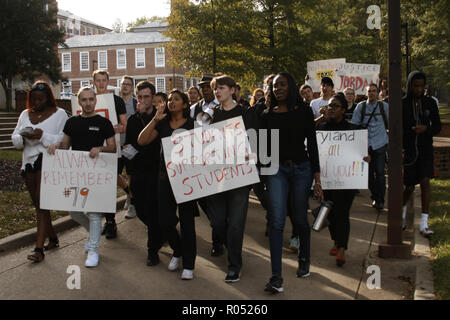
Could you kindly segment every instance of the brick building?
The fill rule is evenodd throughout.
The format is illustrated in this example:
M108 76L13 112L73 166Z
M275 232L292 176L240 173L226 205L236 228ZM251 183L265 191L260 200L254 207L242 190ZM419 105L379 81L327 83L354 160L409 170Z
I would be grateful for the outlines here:
M143 80L148 80L153 83L158 91L167 92L174 88L185 90L192 85L197 85L198 79L186 79L184 70L176 69L167 64L168 58L164 45L169 39L162 34L168 25L166 21L155 21L150 24L134 28L129 33L110 33L86 36L73 36L66 40L67 48L60 47L59 52L63 76L69 80L62 84L61 91L76 93L81 86L92 84L92 72L97 69L103 69L108 71L110 75L110 86L119 87L122 76L129 75L133 77L136 83Z

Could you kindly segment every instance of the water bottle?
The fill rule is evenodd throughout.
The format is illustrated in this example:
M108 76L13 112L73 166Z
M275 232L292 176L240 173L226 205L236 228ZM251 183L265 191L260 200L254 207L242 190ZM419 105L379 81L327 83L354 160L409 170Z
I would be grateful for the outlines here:
M331 201L322 201L312 228L314 231L319 232L328 225L328 223L327 218L333 206L333 202Z

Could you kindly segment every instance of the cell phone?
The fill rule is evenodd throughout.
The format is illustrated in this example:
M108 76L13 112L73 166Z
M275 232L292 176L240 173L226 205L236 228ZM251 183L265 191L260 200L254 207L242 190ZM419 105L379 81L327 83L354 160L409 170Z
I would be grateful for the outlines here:
M29 134L33 133L34 129L31 127L24 127L26 128L22 128L19 132L19 134L23 136L25 134Z

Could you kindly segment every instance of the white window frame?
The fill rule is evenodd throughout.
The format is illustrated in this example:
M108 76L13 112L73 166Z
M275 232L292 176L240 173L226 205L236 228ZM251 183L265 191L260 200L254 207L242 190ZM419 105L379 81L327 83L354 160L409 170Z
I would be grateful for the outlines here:
M155 81L156 92L166 92L166 81L165 77L157 77L156 76ZM158 85L159 80L162 80L163 82L163 88L160 88L159 83Z
M155 48L154 52L155 54L155 67L165 67L165 48L163 47L159 47L161 48ZM163 59L162 63L158 63L158 51L160 51L162 50L163 55Z
M146 52L145 48L135 48L135 65L136 69L141 69L146 67ZM143 65L138 65L138 52L142 52L143 49L143 61L139 61L143 63Z
M62 53L62 72L71 72L71 54L70 52L68 53ZM64 61L65 57L68 57L68 68L65 68L65 63Z
M90 66L89 53L88 51L82 51L84 52L80 52L80 71L88 71L90 70ZM83 68L83 63L82 63L83 61L82 56L87 54L87 68Z
M108 51L106 50L100 50L102 51L98 51L98 68L103 70L107 70L108 68ZM105 53L105 64L103 65L100 63L102 62L100 56L101 53Z
M90 81L88 80L81 80L80 83L80 88L82 88L86 86L90 86Z
M116 65L118 70L122 70L127 68L126 50L127 49L117 49L116 52ZM124 54L124 66L119 66L119 52L123 52Z

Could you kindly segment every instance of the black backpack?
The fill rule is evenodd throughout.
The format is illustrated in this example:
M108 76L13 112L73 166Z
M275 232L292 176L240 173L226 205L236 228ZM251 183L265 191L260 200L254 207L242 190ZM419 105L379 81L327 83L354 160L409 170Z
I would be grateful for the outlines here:
M384 105L382 102L378 101L377 104L380 110L383 120L386 131L388 131L389 127L388 126L388 122L386 114L384 109ZM364 121L366 113L366 101L364 101L361 110L361 124L360 122L361 127L363 127L362 124ZM376 110L376 108L375 108L370 117L365 127L366 128L367 128Z

